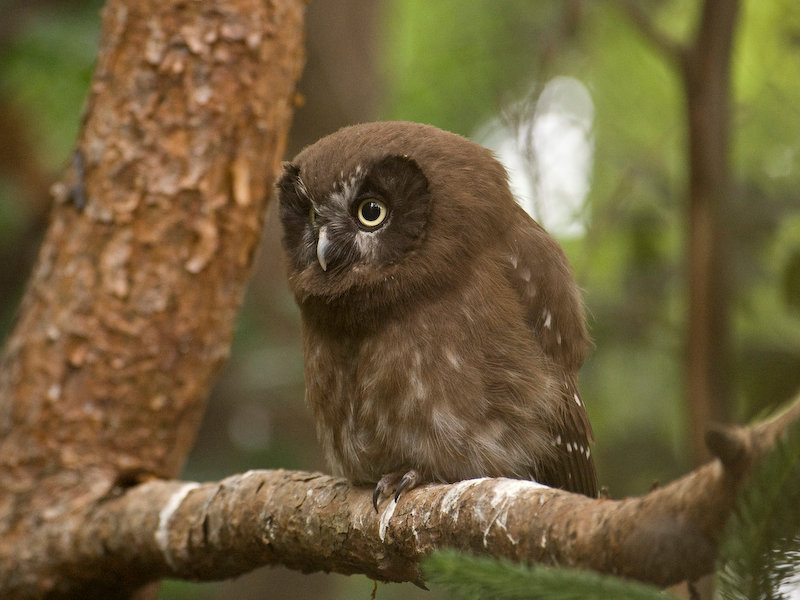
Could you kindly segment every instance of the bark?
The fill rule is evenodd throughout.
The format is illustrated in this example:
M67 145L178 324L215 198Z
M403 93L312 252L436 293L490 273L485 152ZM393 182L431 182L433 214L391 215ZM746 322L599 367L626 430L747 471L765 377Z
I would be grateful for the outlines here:
M323 474L285 471L252 471L213 483L154 481L140 485L81 510L71 518L41 527L25 542L27 551L7 557L0 565L0 589L14 597L38 597L41 581L56 582L50 589L52 597L86 597L87 585L99 598L122 582L132 587L161 576L206 580L232 577L261 565L280 564L307 572L318 570L365 574L378 580L423 582L418 561L435 548L449 547L519 561L593 569L665 586L712 572L720 533L734 505L736 493L747 474L789 426L798 427L800 397L780 418L746 429L715 430L709 437L709 446L718 458L667 486L640 497L619 500L593 499L525 481L502 479L469 480L450 485L428 485L405 494L397 504L387 502L376 515L371 502L371 491Z
M303 3L298 0L217 0L213 2L185 2L178 0L110 0L103 12L103 28L98 58L72 168L55 188L51 221L15 325L4 350L0 370L0 564L15 560L30 538L56 527L74 531L81 526L79 515L115 491L149 478L176 476L193 442L211 381L228 353L235 317L251 267L275 173L285 148L295 84L303 64ZM57 583L40 574L39 590Z

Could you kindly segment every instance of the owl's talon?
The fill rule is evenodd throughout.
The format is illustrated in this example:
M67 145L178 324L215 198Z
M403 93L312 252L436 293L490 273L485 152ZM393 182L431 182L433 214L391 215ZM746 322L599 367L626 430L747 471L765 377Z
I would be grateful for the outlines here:
M383 476L377 483L373 493L373 503L376 513L378 512L378 501L382 495L387 495L397 487L401 474L399 473L391 473Z
M394 501L398 501L401 495L405 491L409 491L415 487L419 480L419 475L417 471L412 469L403 475L396 489Z
M397 472L384 475L378 482L373 492L373 506L378 513L378 501L381 496L394 492L394 499L396 503L403 493L412 489L417 486L420 481L419 473L416 470L412 469L407 472Z
M372 503L377 514L378 512L378 500L383 492L380 483L375 487L372 498Z

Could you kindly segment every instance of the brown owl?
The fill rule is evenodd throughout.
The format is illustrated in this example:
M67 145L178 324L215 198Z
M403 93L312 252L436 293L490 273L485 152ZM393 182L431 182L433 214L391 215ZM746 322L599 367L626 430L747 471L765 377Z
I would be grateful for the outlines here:
M580 295L561 247L516 204L510 191L505 170L486 149L459 136L425 125L402 122L380 122L346 127L301 151L286 168L278 184L284 247L288 256L289 283L301 310L307 399L315 418L318 438L334 471L359 484L376 484L373 501L390 492L398 496L417 484L499 476L528 479L594 497L598 490L590 446L592 431L575 379L590 346Z

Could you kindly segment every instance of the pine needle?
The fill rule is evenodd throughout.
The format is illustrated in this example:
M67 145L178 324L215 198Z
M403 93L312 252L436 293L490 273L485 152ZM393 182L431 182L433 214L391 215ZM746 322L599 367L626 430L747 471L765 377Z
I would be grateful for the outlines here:
M723 534L717 568L720 596L728 600L766 600L783 598L782 587L794 577L800 567L800 426L796 422L788 430L785 438L777 440L774 448L753 471L740 493L736 510L730 519Z
M491 598L499 600L533 600L537 599L560 600L606 600L620 598L635 600L666 600L674 597L650 585L583 570L518 565L504 560L464 555L450 549L434 553L424 561L423 566L426 582L439 584L448 590L454 598L460 598L465 600Z

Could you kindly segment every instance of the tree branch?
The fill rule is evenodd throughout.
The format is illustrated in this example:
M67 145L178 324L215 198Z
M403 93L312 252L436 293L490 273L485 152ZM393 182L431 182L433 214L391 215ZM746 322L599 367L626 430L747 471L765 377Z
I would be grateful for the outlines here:
M657 27L648 13L638 0L613 0L613 4L620 8L648 42L652 44L666 58L676 67L681 67L684 61L685 49L680 43L670 37L662 30Z
M26 548L0 564L0 588L15 597L26 597L25 590L39 580L58 582L49 592L52 596L73 597L90 589L101 597L104 589L118 589L121 583L132 588L163 576L210 580L232 577L262 565L280 564L306 572L318 570L365 574L379 580L423 582L417 562L435 548L449 547L520 561L580 567L666 585L696 578L713 570L718 537L735 502L736 490L751 467L771 448L776 438L800 418L800 397L780 417L756 426L715 434L728 440L719 447L738 449L645 496L617 500L592 499L525 481L502 479L476 479L449 485L428 485L405 494L398 504L387 502L376 515L371 503L371 491L323 474L286 471L252 471L209 484L159 480L139 485L88 508L77 518L43 528L24 543Z

